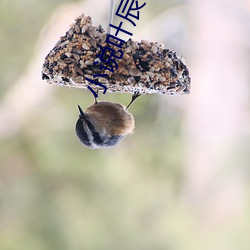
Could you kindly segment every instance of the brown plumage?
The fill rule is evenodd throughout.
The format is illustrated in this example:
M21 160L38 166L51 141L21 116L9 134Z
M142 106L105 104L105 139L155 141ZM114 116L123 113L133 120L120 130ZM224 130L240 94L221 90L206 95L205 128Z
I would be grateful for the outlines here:
M132 132L134 128L134 120L133 116L129 113L123 105L116 103L109 102L105 101L103 101L94 104L86 109L85 113L86 115L95 127L97 131L101 131L99 132L105 131L110 134L113 135L126 135L132 133Z
M102 148L110 148L115 146L119 144L122 139L133 131L134 127L134 118L127 110L123 105L105 101L97 102L91 106L87 108L85 113L78 104L78 107L80 114L76 124L76 133L81 142L86 146L93 149ZM133 96L131 103L129 105L139 96Z

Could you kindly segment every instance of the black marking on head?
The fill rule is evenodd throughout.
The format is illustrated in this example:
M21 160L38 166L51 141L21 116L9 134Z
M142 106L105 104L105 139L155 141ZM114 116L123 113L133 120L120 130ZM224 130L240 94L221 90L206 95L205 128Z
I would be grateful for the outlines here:
M94 141L97 145L101 145L103 142L103 141L100 136L98 132L93 132L93 135Z
M97 145L99 145L103 143L103 142L102 138L101 138L99 133L95 131L95 129L92 123L87 119L85 119L85 121L88 127L92 133L94 141Z
M88 147L94 148L92 147L94 147L93 143L97 145L102 145L103 141L98 132L97 133L93 125L88 119L83 111L79 105L78 104L79 114L80 112L79 118L76 124L76 133L82 143ZM83 123L84 124L85 122L91 132L91 135L93 136L93 142L85 130Z
M85 130L83 125L83 121L79 118L77 121L75 129L76 131L76 133L78 137L83 144L88 147L91 147L91 143L88 137L88 135Z

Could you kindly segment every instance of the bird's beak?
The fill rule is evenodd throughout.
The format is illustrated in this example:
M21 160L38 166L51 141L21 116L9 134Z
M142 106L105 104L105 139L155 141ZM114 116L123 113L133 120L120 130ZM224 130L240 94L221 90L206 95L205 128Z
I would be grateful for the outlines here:
M80 114L80 118L85 118L86 117L85 114L79 105L78 104L78 109Z

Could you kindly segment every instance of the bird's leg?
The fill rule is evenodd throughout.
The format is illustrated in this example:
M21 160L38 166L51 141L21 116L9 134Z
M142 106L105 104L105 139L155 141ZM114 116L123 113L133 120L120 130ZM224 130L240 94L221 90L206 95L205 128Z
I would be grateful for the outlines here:
M136 92L132 95L132 98L129 104L127 105L126 110L128 110L128 109L135 100L140 96L142 95L138 92L140 91L138 91Z
M99 89L98 87L96 92L97 94L97 96L94 96L94 104L97 104L99 102L97 100Z

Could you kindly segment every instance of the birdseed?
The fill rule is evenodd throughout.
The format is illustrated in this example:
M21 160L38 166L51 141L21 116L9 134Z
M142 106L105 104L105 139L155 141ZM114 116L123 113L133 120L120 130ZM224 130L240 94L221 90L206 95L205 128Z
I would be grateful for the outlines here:
M55 46L46 57L42 70L42 79L51 84L55 84L61 86L69 86L79 88L86 88L89 86L95 89L99 88L95 84L88 82L85 77L93 79L92 75L103 74L107 74L107 78L100 78L99 82L103 83L107 88L107 92L133 93L138 92L141 94L151 94L155 93L164 94L188 94L190 91L190 79L189 72L183 58L177 55L176 52L164 48L164 45L160 45L156 42L151 42L143 40L139 42L130 39L122 45L123 58L115 60L119 68L113 72L109 70L105 69L100 70L101 60L96 57L101 54L101 47L108 46L119 54L118 47L106 42L107 33L100 25L97 27L92 25L92 20L90 16L80 15L75 22L67 32L65 36L62 36ZM110 52L106 51L106 57L108 58ZM93 61L98 63L93 65Z

